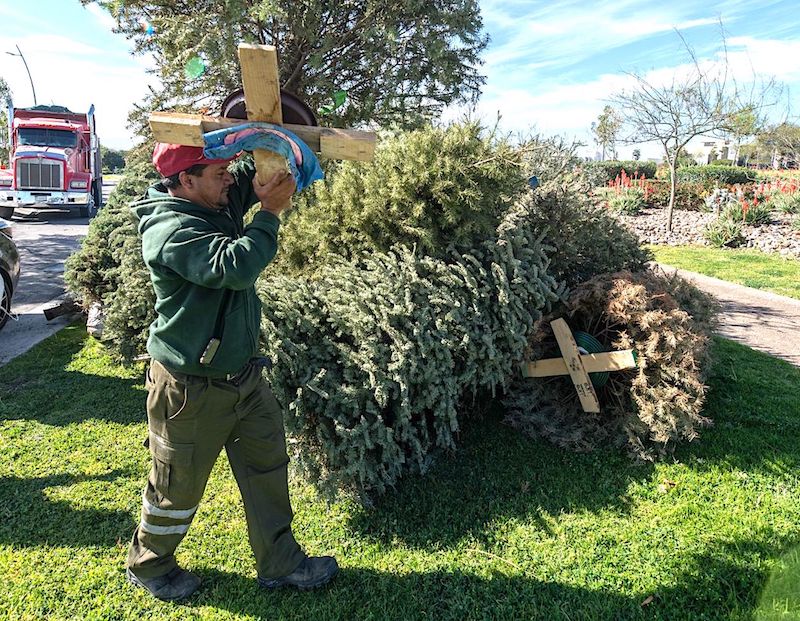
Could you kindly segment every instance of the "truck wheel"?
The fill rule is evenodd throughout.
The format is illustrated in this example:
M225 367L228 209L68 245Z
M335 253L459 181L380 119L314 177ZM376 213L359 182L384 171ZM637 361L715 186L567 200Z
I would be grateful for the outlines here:
M93 188L94 201L98 210L103 206L102 185L102 180L94 181Z
M85 217L90 218L94 217L97 213L97 204L94 198L94 190L89 195L88 201L86 205L81 205L79 208L81 217Z
M8 219L12 219L11 218L16 208L12 207L0 207L0 218Z

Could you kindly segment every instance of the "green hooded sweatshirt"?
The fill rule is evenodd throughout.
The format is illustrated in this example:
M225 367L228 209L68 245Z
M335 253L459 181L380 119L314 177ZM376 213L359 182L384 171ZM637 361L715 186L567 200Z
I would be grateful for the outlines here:
M170 195L161 183L151 186L143 199L132 204L131 209L139 221L144 261L148 267L156 296L155 308L157 317L150 327L147 349L152 358L173 370L193 375L220 377L239 371L252 356L257 355L261 305L254 288L256 279L276 254L279 218L265 211L258 211L249 225L243 226L243 215L259 200L251 186L255 170L251 161L240 161L231 170L235 180L228 190L228 207L216 211ZM220 345L210 364L200 364L200 358L214 334L218 316L224 303Z

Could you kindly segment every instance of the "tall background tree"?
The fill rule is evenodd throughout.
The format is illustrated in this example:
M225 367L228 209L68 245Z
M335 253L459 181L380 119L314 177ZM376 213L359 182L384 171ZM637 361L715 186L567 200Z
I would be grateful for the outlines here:
M81 0L84 5L95 2L106 9L117 21L117 30L133 41L135 54L153 53L156 63L155 73L162 79L162 86L154 90L130 117L136 129L146 133L146 115L152 109L183 107L215 111L230 92L242 86L236 48L242 42L273 45L277 47L282 88L300 97L316 111L326 105L331 109L321 122L355 126L368 123L384 126L413 127L439 115L446 104L475 101L485 80L479 72L480 54L487 44L477 0L440 0L432 3L415 0L354 0L342 3L317 0L200 0L191 2L128 0ZM340 102L346 92L345 104L335 107L332 101Z
M669 82L652 81L645 75L635 72L627 73L633 79L633 86L614 95L611 100L619 111L627 130L626 143L657 142L662 146L670 174L670 196L667 213L667 229L671 231L677 180L676 171L680 154L692 139L699 136L722 136L734 132L739 116L745 109L758 116L778 95L774 80L760 81L754 77L754 83L743 89L731 75L724 50L715 61L700 62L685 40L681 37L689 62L678 69Z
M740 158L740 151L742 144L746 139L754 137L762 131L765 121L763 117L750 107L746 107L733 114L730 124L730 129L728 133L733 144L732 153L730 157L736 165Z
M0 76L0 165L8 167L9 163L9 144L7 108L12 96L10 88L4 79Z
M101 145L100 149L102 165L104 172L119 172L125 168L125 163L126 151L111 149Z
M605 161L607 152L612 154L612 158L616 158L614 157L616 141L622 125L622 120L616 110L611 105L606 105L596 121L592 123L591 128L595 137L595 141L601 148L601 159Z
M800 125L786 121L766 127L759 135L746 152L754 158L759 164L776 168L797 167L800 163Z

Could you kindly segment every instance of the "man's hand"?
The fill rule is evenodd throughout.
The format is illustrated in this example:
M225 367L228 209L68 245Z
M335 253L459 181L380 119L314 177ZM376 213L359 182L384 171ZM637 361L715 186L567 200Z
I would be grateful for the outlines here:
M261 203L261 209L269 212L275 215L279 215L283 211L291 207L291 198L294 193L296 188L296 184L293 176L289 171L284 172L277 172L270 177L265 184L260 184L257 175L253 178L253 184L254 190Z

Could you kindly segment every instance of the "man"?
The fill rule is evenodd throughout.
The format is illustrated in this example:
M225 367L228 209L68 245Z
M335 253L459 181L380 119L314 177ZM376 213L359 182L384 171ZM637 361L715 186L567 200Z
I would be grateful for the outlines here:
M242 160L229 170L230 160L206 160L200 147L157 143L152 161L164 180L148 189L146 197L132 205L142 238L142 251L155 290L157 318L151 326L147 347L152 359L147 378L147 410L152 466L142 500L141 520L133 536L127 563L127 578L159 599L176 600L187 597L199 587L201 578L178 567L173 553L188 530L217 457L224 445L244 502L250 542L256 559L259 583L266 588L286 586L308 589L326 584L339 569L333 557L307 557L293 537L291 523L293 515L288 494L286 445L281 410L260 371L265 359L256 358L260 320L260 305L253 283L276 254L280 213L289 207L296 183L290 174L277 173L263 185L256 180L253 164ZM243 214L258 201L261 206L250 224L243 226Z

